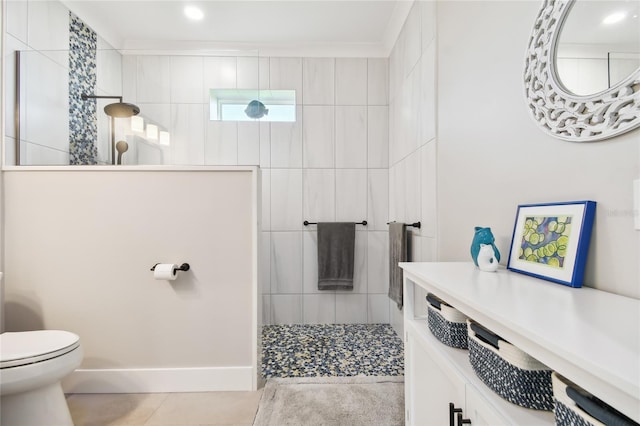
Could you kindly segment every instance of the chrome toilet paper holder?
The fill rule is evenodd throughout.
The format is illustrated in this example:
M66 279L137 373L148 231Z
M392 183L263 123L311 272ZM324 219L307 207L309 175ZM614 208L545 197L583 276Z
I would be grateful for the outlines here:
M175 276L176 271L188 271L190 270L190 266L188 263L184 263L179 267L174 269L173 273L174 273ZM149 270L151 271L155 271L156 266L162 263L157 263Z

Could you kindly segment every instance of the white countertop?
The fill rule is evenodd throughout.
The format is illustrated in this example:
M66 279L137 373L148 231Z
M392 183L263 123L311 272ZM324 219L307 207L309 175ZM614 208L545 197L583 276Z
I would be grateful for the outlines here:
M417 262L400 264L407 278L446 301L471 318L486 326L504 338L637 421L640 421L640 300L625 297L589 288L573 288L524 275L501 268L495 273L479 271L472 262Z

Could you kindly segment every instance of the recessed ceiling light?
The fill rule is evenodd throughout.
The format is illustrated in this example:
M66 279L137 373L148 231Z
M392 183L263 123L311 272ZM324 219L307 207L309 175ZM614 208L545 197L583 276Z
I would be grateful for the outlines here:
M204 18L204 14L202 10L199 8L195 6L185 6L184 11L185 14L189 19L194 20L201 20Z
M615 12L609 15L603 19L602 23L606 25L608 25L616 23L622 21L627 15L627 13L622 11L618 11L620 12Z

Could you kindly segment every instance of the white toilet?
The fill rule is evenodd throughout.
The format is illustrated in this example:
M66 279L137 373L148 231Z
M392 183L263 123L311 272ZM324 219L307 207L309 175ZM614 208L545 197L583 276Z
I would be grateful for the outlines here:
M60 384L60 380L81 365L83 354L78 335L70 332L55 330L42 330L43 331L7 332L0 334L0 422L1 426L56 425L73 425L63 391Z

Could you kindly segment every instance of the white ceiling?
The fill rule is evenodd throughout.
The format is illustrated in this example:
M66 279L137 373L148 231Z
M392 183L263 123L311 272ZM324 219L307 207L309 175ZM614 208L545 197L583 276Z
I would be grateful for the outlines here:
M253 50L265 55L276 54L329 56L388 56L413 2L409 0L257 0L217 0L195 1L163 0L159 1L143 0L124 1L112 0L65 0L64 4L117 49L173 50ZM183 9L186 4L199 6L206 16L203 20L194 22L185 17Z

